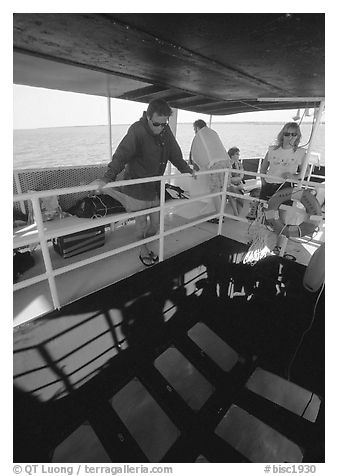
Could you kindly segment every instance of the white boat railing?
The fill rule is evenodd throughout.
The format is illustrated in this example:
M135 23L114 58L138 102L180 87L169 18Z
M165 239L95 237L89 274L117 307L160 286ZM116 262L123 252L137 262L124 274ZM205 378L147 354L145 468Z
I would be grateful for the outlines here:
M13 248L23 247L33 243L40 244L46 272L36 276L14 284L14 291L30 286L35 283L47 279L55 310L61 308L55 277L72 270L126 251L159 239L159 260L164 261L164 237L195 226L213 218L219 218L219 223L214 236L221 234L222 228L222 218L227 217L237 221L250 223L244 218L230 214L225 212L226 197L231 196L252 201L263 201L257 198L237 194L226 190L229 172L233 172L233 169L219 169L217 170L196 172L197 176L215 173L224 173L223 191L216 193L205 194L189 198L189 200L173 200L165 203L165 183L176 178L187 176L194 180L189 174L180 174L159 176L150 178L111 182L105 186L108 188L126 185L160 181L160 203L158 207L129 213L122 213L92 220L73 217L45 222L43 220L40 205L40 198L83 192L93 192L97 187L92 184L75 186L71 187L14 194L13 201L22 203L26 200L30 200L32 204L36 226L24 227L25 234L20 227L14 234ZM48 241L53 238L70 234L104 225L109 225L116 222L128 220L137 216L146 215L153 212L160 212L160 228L158 234L105 252L100 252L94 256L54 269L49 250ZM217 196L222 196L221 207L219 212L193 220L188 223L166 230L164 228L164 215L169 210L193 202L212 198ZM311 182L306 179L301 182L294 180L289 181L301 186L321 188L325 186L317 182ZM246 172L246 174L255 177L265 177L268 175L255 172Z

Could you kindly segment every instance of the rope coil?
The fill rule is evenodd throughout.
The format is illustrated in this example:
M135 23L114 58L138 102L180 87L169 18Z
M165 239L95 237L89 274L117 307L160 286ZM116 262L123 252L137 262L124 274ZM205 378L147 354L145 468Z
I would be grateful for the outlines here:
M250 246L248 250L243 259L243 263L246 264L254 265L256 262L270 254L270 251L267 245L267 239L269 232L265 226L265 222L264 203L258 203L257 208L256 217L254 221L250 224L248 230L248 234L252 236L252 241Z

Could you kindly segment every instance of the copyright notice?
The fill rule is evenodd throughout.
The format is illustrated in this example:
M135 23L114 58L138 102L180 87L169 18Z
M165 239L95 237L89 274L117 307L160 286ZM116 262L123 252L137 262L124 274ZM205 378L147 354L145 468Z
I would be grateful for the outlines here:
M30 476L34 475L53 474L79 475L86 474L110 474L114 476L120 474L172 474L174 469L170 466L153 466L124 464L119 466L92 466L87 464L61 465L30 464L23 465L13 465L13 473L17 475L21 474L26 474Z

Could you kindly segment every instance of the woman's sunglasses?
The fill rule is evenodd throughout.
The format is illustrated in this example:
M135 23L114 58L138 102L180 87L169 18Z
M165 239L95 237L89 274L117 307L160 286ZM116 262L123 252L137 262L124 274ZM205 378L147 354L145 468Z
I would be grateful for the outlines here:
M283 135L287 137L292 136L292 137L296 137L298 134L299 133L284 132L284 133Z

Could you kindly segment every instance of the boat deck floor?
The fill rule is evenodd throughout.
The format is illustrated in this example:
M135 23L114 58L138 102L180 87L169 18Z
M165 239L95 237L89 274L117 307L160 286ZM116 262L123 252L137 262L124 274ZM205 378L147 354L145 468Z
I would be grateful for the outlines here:
M57 276L56 283L61 306L65 305L130 276L143 270L144 266L138 258L139 248L134 248L122 253L92 263ZM49 289L48 282L44 280L33 285L19 290L14 293L13 308L14 326L20 325L53 310L53 304ZM167 236L164 240L164 259L167 259L214 237L217 232L217 225L207 222L203 223ZM111 250L133 242L135 233L133 223L129 223L125 226L119 227L114 231L106 232L106 240L104 248L100 248L75 257L64 259L58 255L52 247L50 251L53 267L59 268L78 261L82 256L89 258L101 252ZM200 218L201 202L196 202L188 207L183 206L178 208L176 213L171 213L165 216L165 230L189 223ZM250 225L230 218L225 218L222 228L221 235L246 244L250 238L249 229ZM296 242L289 240L287 246L286 253L293 256L298 263L307 265L318 244L311 243L306 239ZM44 266L41 252L34 253L35 265L23 275L22 279L28 279L44 272ZM276 236L271 232L269 246L272 251L275 245ZM249 205L247 202L241 212L242 218L247 214ZM322 230L316 238L320 240L325 240ZM231 208L227 203L226 212L231 214ZM210 207L206 210L206 214L213 213ZM157 244L153 243L152 248L156 249Z

